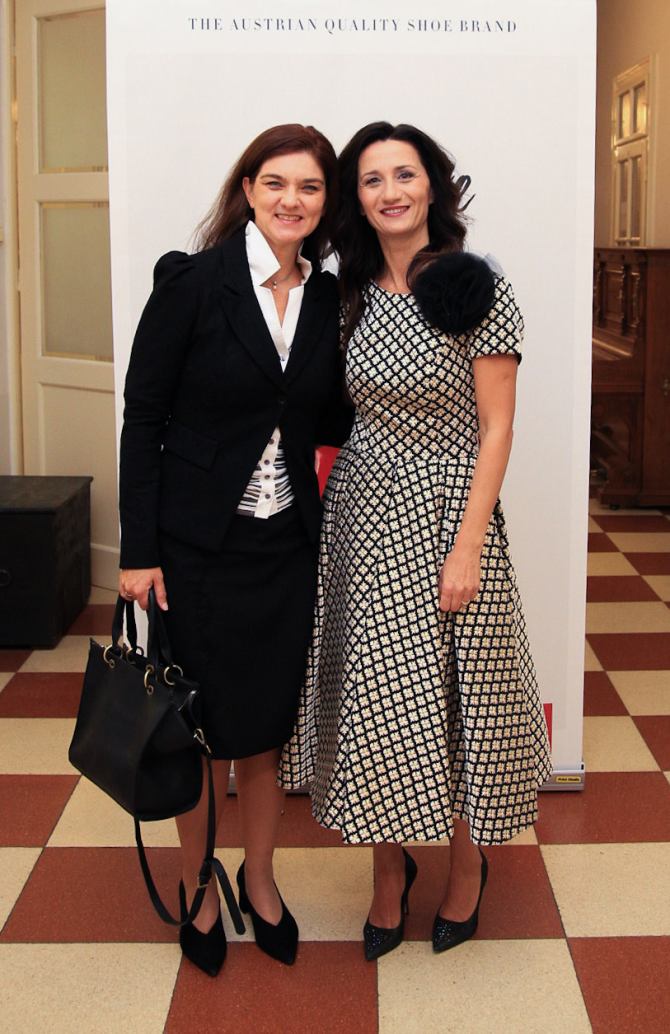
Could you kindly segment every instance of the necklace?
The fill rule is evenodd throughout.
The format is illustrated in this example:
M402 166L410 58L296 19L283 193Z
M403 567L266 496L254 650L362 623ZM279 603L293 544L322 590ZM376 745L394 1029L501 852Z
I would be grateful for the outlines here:
M283 283L291 277L295 271L295 265L289 272L279 279L275 278L271 278L270 285L272 290L276 291L279 285Z

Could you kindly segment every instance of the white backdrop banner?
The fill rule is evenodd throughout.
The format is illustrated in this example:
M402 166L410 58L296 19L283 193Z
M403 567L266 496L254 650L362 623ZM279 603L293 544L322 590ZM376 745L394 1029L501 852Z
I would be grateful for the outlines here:
M414 123L435 137L455 157L458 172L472 176L469 245L473 250L494 255L512 282L526 320L525 358L520 370L514 452L502 495L543 696L550 710L555 773L567 782L581 766L590 381L591 295L595 81L595 0L418 0L413 6L393 0L268 0L258 3L239 0L107 0L111 218L115 356L118 411L134 329L151 287L153 265L160 254L174 248L188 250L195 225L209 207L232 163L257 132L282 122L309 122L327 134L338 151L358 127L375 120Z

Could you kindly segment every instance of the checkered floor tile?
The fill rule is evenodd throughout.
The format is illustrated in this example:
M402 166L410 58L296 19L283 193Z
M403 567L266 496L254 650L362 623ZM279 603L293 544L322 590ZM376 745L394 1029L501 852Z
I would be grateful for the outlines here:
M89 636L107 637L113 597L100 589L55 650L0 650L0 1032L31 1034L39 1031L177 1034L207 1029L225 1034L400 1034L526 1032L620 1034L666 1032L670 1013L670 515L658 512L612 512L591 502L584 714L587 784L583 794L543 794L538 825L505 847L488 849L490 875L476 938L456 951L434 957L427 940L448 864L448 846L413 847L419 870L403 947L373 965L364 962L360 939L373 885L370 848L344 848L338 835L315 825L305 797L288 797L276 857L277 881L300 923L302 938L297 964L289 970L261 955L249 934L239 938L229 929L230 953L220 977L210 981L181 958L174 933L154 916L141 884L130 819L68 765L67 757ZM179 872L175 827L169 822L146 827L151 862L162 886L174 886ZM242 857L235 799L230 796L218 853L230 871Z

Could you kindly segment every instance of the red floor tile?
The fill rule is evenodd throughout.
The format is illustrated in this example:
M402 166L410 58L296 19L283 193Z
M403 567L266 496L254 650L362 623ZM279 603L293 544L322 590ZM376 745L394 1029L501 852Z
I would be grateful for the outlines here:
M164 1034L191 1034L195 1031L215 1031L220 1034L304 1034L318 1032L325 1034L372 1034L377 1031L377 966L364 961L361 943L304 942L300 944L295 966L286 967L263 954L252 944L230 944L223 969L215 981L208 977L184 960L181 965Z
M81 693L83 674L43 673L24 673L18 672L10 681L0 695L0 717L76 717Z
M670 553L665 552L663 553L628 553L624 554L626 558L641 575L665 575L670 574Z
M285 798L284 813L281 820L277 843L277 847L342 847L343 843L340 832L324 829L312 818L309 796L291 794ZM240 829L237 802L235 796L229 796L224 811L223 828L217 840L217 846L234 847L242 847L242 839Z
M177 939L176 932L160 920L151 906L140 870L136 850L132 848L54 848L44 849L0 936L0 942L56 943L93 942L169 942ZM169 907L177 911L177 888L180 875L179 849L160 848L147 850L152 871Z
M539 819L535 828L539 843L552 844L662 842L670 838L670 785L662 772L622 773L587 773L585 789L580 792L548 792L541 796Z
M617 548L610 538L604 533L598 533L590 532L588 535L588 553L599 552L616 552Z
M15 672L23 665L33 651L29 649L24 650L14 649L0 649L0 672Z
M86 635L105 636L111 640L111 629L115 606L111 604L90 604L85 607L69 629L67 634L74 635Z
M45 846L79 778L75 775L0 775L0 846L28 847Z
M670 522L661 516L637 515L619 516L615 514L609 515L598 514L595 519L604 532L649 533L665 532L670 534Z
M630 1034L635 1031L641 1034L667 1034L670 1014L670 937L626 937L622 938L596 938L570 939L569 945L594 1034Z
M485 848L489 866L488 882L483 896L477 937L485 939L549 938L563 937L562 925L539 848L535 846ZM449 847L427 846L409 849L418 865L418 875L410 896L410 913L407 920L405 936L410 940L426 940L430 938L433 920L445 889L449 862Z
M670 770L670 714L661 716L635 716L634 721L659 765L664 770ZM670 673L668 673L668 689L670 693ZM670 824L668 830L668 839L670 839Z
M585 672L584 681L584 695L583 712L585 716L601 716L624 715L628 714L627 709L610 680L606 672L602 671Z
M588 634L587 638L601 664L607 671L628 670L661 670L670 668L670 633L603 633L601 634Z
M659 597L641 576L628 575L630 576L590 576L587 580L587 602L646 601L657 601Z

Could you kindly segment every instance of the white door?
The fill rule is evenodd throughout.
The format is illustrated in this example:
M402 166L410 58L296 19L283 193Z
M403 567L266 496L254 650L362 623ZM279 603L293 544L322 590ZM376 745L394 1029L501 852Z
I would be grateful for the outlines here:
M92 568L94 584L115 587L118 567L118 531L110 274L105 71L105 10L97 0L19 0L15 3L17 94L17 149L24 473L47 475L92 475Z

